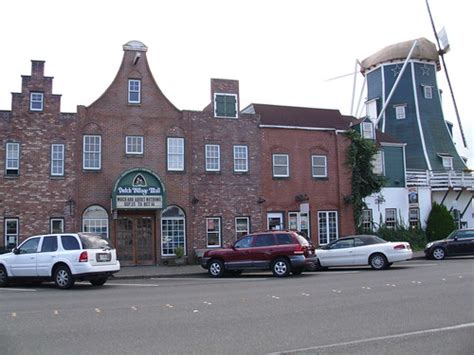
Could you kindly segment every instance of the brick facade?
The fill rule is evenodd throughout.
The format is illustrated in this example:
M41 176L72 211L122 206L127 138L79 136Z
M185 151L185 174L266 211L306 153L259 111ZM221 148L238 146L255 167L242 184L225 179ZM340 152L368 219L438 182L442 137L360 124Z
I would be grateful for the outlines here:
M343 164L348 141L334 130L320 131L269 128L261 126L261 115L240 110L238 80L211 79L210 104L202 111L179 110L164 96L153 77L146 58L146 47L139 42L129 42L124 47L123 60L115 78L102 96L89 106L78 106L77 113L60 113L60 95L52 94L52 77L44 77L44 62L33 61L32 76L23 76L22 93L13 94L12 111L0 111L0 165L6 166L6 143L20 142L20 166L18 175L10 176L4 171L0 187L0 212L2 216L0 246L5 244L5 220L15 217L19 222L19 241L33 234L50 232L50 218L63 218L65 232L83 230L83 219L93 205L105 211L109 237L116 243L119 252L128 253L124 264L155 263L168 263L170 255L163 248L168 239L163 233L162 209L114 209L114 195L125 174L143 171L159 180L163 187L164 207L177 206L184 215L185 243L186 254L192 258L197 250L207 247L206 218L218 218L221 223L220 246L236 240L235 217L249 217L251 231L267 229L267 212L278 211L299 211L300 205L295 196L307 196L310 206L311 237L317 243L317 211L337 210L339 235L353 233L352 212L342 199L350 193L350 174ZM167 138L184 138L184 167L178 171L168 170ZM100 169L84 168L84 136L100 136ZM276 152L285 152L291 156L290 178L285 179L272 178L272 154ZM236 98L237 117L216 117L215 94L225 94ZM60 177L51 176L51 143L65 145L65 175ZM328 179L318 180L311 178L311 157L313 153L324 153L328 158ZM219 146L220 170L206 171L206 145ZM234 146L246 147L248 171L234 171ZM126 136L143 137L143 154L126 154ZM38 113L29 109L31 92L44 92L44 109ZM130 78L140 83L140 99L135 103L129 103L128 92Z

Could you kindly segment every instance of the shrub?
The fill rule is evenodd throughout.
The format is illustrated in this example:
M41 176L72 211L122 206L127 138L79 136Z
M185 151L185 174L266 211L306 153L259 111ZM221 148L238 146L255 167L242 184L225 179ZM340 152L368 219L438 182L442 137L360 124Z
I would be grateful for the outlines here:
M409 242L412 248L416 250L422 250L427 242L426 236L424 231L420 229L416 228L407 228L403 226L399 226L395 229L390 229L385 226L381 226L376 232L378 236L387 241L404 241Z
M428 241L432 241L442 239L448 236L456 227L455 223L453 218L445 206L434 202L432 206L432 209L429 215L427 223L426 234Z
M184 255L184 248L180 246L179 246L175 248L175 254L177 258L182 258Z

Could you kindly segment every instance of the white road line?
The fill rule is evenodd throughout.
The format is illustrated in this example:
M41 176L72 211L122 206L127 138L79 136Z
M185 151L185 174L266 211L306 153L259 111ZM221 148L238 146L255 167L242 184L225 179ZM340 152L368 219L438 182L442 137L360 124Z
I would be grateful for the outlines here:
M34 289L28 289L12 288L1 288L0 291L10 291L27 292L35 292L38 290Z
M474 272L465 272L463 273L449 274L446 276L453 276L466 275L470 275L474 274Z
M123 283L107 283L107 285L120 286L140 287L157 287L160 285L156 284L139 284L129 283L131 284Z
M360 271L337 271L333 269L329 271L319 272L311 272L311 274L326 275L343 274L351 274L360 273Z
M332 348L350 345L354 345L377 341L407 337L411 336L428 334L446 331L463 329L466 328L474 327L474 323L466 323L453 326L438 328L424 330L404 333L385 336L371 338L338 343L312 347L296 349L280 352L269 353L269 355L284 354L296 353L324 349Z

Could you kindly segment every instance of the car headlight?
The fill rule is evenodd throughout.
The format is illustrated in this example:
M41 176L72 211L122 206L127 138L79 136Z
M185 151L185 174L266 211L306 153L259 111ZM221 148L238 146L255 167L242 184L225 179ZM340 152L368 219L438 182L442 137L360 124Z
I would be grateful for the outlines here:
M425 245L427 246L424 248L429 248L435 243L431 242Z

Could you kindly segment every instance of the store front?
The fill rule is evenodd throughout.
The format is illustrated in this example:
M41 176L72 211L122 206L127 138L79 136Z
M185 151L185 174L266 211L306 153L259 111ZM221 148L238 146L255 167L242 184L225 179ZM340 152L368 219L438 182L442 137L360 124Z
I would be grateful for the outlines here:
M134 169L124 172L117 180L112 195L112 203L114 230L114 240L117 251L118 257L122 265L151 265L156 264L157 259L156 252L157 228L156 227L161 211L165 206L165 194L164 187L157 175L148 169Z

